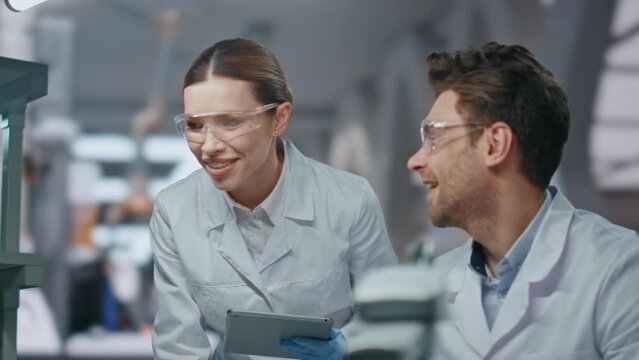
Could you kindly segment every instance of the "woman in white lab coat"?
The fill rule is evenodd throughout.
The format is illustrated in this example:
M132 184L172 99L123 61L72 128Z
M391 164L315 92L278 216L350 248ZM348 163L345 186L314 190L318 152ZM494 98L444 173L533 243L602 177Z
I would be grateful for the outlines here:
M352 287L359 277L370 268L396 264L396 259L388 238L379 202L366 180L307 158L289 141L281 138L291 117L293 98L279 63L269 50L252 40L234 39L220 41L200 54L186 74L183 87L184 113L176 118L176 123L202 168L165 189L157 196L150 226L155 265L155 283L158 294L158 310L153 329L153 346L156 359L208 359L213 351L205 332L206 325L223 336L227 309L231 309L333 317L336 329L349 322L353 306ZM219 345L214 358L251 359L246 355L224 354Z

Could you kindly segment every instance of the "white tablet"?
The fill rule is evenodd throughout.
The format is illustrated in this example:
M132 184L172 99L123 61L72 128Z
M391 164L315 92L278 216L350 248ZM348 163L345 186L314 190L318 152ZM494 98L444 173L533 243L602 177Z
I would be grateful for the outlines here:
M282 314L231 310L227 311L226 328L224 339L224 352L237 353L286 358L296 358L279 346L280 339L287 339L293 337L308 337L326 340L329 339L333 322L331 318L301 316Z

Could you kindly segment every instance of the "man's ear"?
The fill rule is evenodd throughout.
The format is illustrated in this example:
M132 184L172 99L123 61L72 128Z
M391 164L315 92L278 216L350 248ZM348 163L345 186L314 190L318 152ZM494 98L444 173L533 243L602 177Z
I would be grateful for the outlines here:
M292 110L292 106L290 102L286 102L279 104L276 109L275 120L273 123L273 128L272 130L273 134L278 136L283 134L288 125L288 122L290 118Z
M512 153L514 146L515 136L510 126L501 120L492 124L484 130L484 135L486 143L486 146L483 152L484 161L486 166L491 167L497 166L504 163Z

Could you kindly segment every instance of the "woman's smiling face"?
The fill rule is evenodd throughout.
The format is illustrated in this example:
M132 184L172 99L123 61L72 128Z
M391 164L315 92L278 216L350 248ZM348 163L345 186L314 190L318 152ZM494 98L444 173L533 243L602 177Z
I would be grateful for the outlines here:
M276 136L273 135L276 109L253 115L251 120L263 122L256 129L226 141L217 138L210 131L206 134L202 143L189 141L189 148L212 179L214 184L218 189L229 192L251 190L259 186L260 179L270 178L270 171L277 171L277 161L267 161L275 155L274 146ZM184 112L192 115L205 113L235 111L250 111L264 105L257 100L252 90L252 84L247 81L214 75L204 81L198 82L188 86L184 90Z

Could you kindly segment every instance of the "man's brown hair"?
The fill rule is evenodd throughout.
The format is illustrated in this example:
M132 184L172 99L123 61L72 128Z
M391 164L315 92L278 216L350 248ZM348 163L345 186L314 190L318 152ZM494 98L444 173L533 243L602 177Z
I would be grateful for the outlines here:
M523 153L522 169L526 177L533 183L543 188L547 187L560 162L564 145L567 140L569 128L569 110L565 93L550 71L538 62L529 50L519 45L506 45L490 42L478 48L474 48L463 51L433 53L426 60L429 67L429 81L437 95L447 90L452 90L459 95L458 111L467 122L479 122L489 126L496 121L503 121L510 126Z

